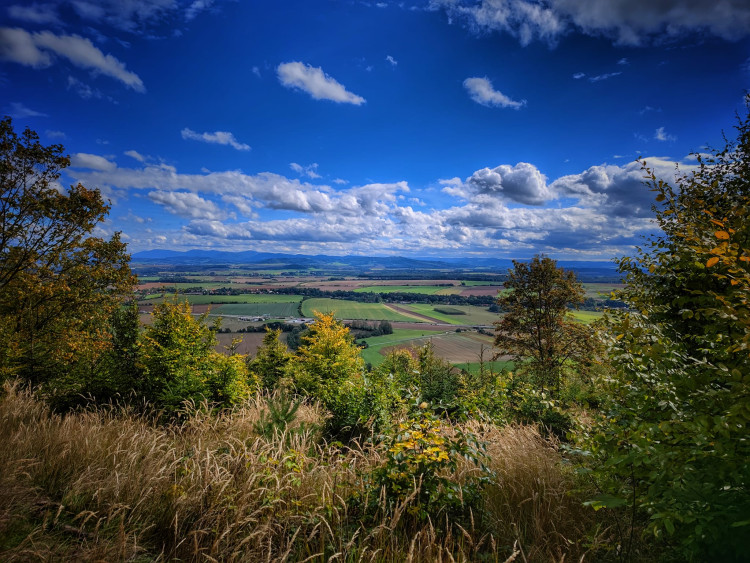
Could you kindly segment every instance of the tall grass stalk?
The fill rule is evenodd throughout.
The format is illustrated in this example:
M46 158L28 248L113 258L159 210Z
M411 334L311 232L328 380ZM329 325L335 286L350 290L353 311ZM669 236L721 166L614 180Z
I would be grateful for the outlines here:
M574 483L562 466L555 446L530 427L473 426L473 430L487 442L490 464L497 478L487 491L484 507L466 524L439 517L414 529L401 526L399 509L366 526L348 501L354 493L365 494L364 476L383 462L383 452L375 445L354 443L336 447L321 441L315 430L325 418L318 405L302 404L294 424L304 423L305 430L271 438L260 437L253 431L269 399L262 395L227 413L219 415L197 411L173 426L158 425L153 418L114 406L60 416L17 385L6 384L0 402L0 558L4 561L48 560L115 561L522 561L578 560L586 552L583 542L590 515L570 493ZM478 470L468 463L455 476Z

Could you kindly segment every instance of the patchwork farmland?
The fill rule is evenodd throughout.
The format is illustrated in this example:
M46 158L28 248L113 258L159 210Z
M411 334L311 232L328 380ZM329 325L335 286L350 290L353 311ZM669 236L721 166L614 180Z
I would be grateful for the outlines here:
M438 283L427 283L423 280L396 280L330 279L306 276L250 277L236 276L190 278L191 283L181 282L171 285L176 288L200 287L214 292L181 294L172 292L144 294L139 304L143 312L149 312L154 305L168 299L185 299L192 305L194 314L208 313L211 318L222 317L222 328L232 332L219 334L222 348L240 335L243 340L238 349L239 353L254 354L261 342L263 333L237 333L272 320L311 319L315 312L332 312L340 320L390 321L394 327L394 334L366 339L368 347L361 354L370 365L378 365L389 351L398 348L416 348L430 341L434 345L436 354L455 364L474 370L484 349L485 361L491 356L492 337L469 329L478 326L490 331L500 316L483 306L411 302L388 303L388 296L395 293L418 296L495 296L503 289L496 282L443 280ZM356 293L378 293L385 302L365 303L349 299L342 299L286 293L300 287L300 293L317 289L324 291L352 291ZM586 283L586 297L599 299L620 287L616 284ZM601 312L578 311L571 314L580 322L589 323L601 317ZM149 279L141 288L156 287L158 282ZM143 322L150 322L148 316L144 315ZM259 293L240 293L251 290ZM503 361L491 364L498 367Z

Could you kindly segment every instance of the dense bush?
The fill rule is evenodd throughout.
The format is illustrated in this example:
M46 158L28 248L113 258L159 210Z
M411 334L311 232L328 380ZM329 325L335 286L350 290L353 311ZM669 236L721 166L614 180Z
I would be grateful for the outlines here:
M481 488L491 480L491 475L484 463L485 444L480 443L474 434L452 426L449 421L440 418L434 414L427 402L413 406L409 417L398 425L383 441L382 446L385 451L383 463L366 476L365 497L370 500L365 509L380 517L399 511L404 513L403 519L412 524L436 521L449 517L453 520L464 523L473 515L481 519ZM457 473L465 459L476 466L475 472L457 480ZM359 505L361 498L355 495L354 504Z
M238 355L227 355L214 351L217 343L214 332L205 322L205 315L197 319L192 316L190 305L186 302L166 302L155 306L152 323L146 326L139 343L139 360L142 366L142 381L139 386L144 399L168 415L176 414L187 401L197 405L205 401L223 407L231 406L244 399L257 388L259 381L250 377L243 357Z
M587 444L600 461L599 475L608 488L609 496L595 500L604 508L622 504L646 518L646 530L673 546L685 560L744 560L750 547L750 442L747 435L750 424L750 263L750 115L738 125L738 139L710 156L696 155L698 168L677 178L673 186L649 174L649 185L656 194L656 217L663 234L655 237L635 257L622 259L619 264L628 284L620 296L632 309L609 316L608 353L615 371L603 383L608 399Z

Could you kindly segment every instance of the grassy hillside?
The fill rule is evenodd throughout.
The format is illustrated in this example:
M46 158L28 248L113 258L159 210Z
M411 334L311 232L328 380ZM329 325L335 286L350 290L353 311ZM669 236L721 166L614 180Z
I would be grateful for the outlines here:
M171 426L158 426L148 419L113 407L61 417L20 389L6 386L0 405L0 561L328 561L334 556L341 561L510 561L523 554L523 561L579 560L603 538L587 534L594 512L582 505L574 475L564 465L554 443L544 440L533 427L484 425L442 427L448 440L459 430L475 433L486 445L492 480L485 486L482 505L467 522L443 512L422 523L412 520L404 509L394 512L379 509L376 495L372 512L362 512L363 500L373 495L364 479L386 463L386 449L353 445L343 449L321 442L315 430L323 415L314 404L301 406L292 425L310 428L287 439L265 438L255 430L262 412L267 409L267 397L255 399L224 415L194 414ZM465 480L479 468L460 456L450 480Z

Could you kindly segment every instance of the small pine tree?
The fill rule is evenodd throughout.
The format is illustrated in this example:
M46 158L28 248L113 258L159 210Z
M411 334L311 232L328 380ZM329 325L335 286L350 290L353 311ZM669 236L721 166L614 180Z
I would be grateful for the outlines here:
M249 395L253 386L243 356L227 356L216 351L217 340L213 328L205 324L206 314L196 319L192 314L190 305L186 302L166 302L155 306L152 324L146 327L141 337L140 352L144 376L143 393L145 398L169 414L177 412L186 400L198 404L206 400L220 406L231 406Z
M254 358L248 361L248 368L251 374L258 379L262 388L269 390L273 389L284 375L288 363L292 357L287 348L280 340L281 330L267 330L260 348L258 349Z
M253 425L253 429L257 434L270 441L285 435L287 440L290 438L290 430L296 418L297 412L301 404L301 400L294 400L283 392L268 398L267 405L268 410L261 411L259 420ZM296 427L296 432L304 431L304 427Z

